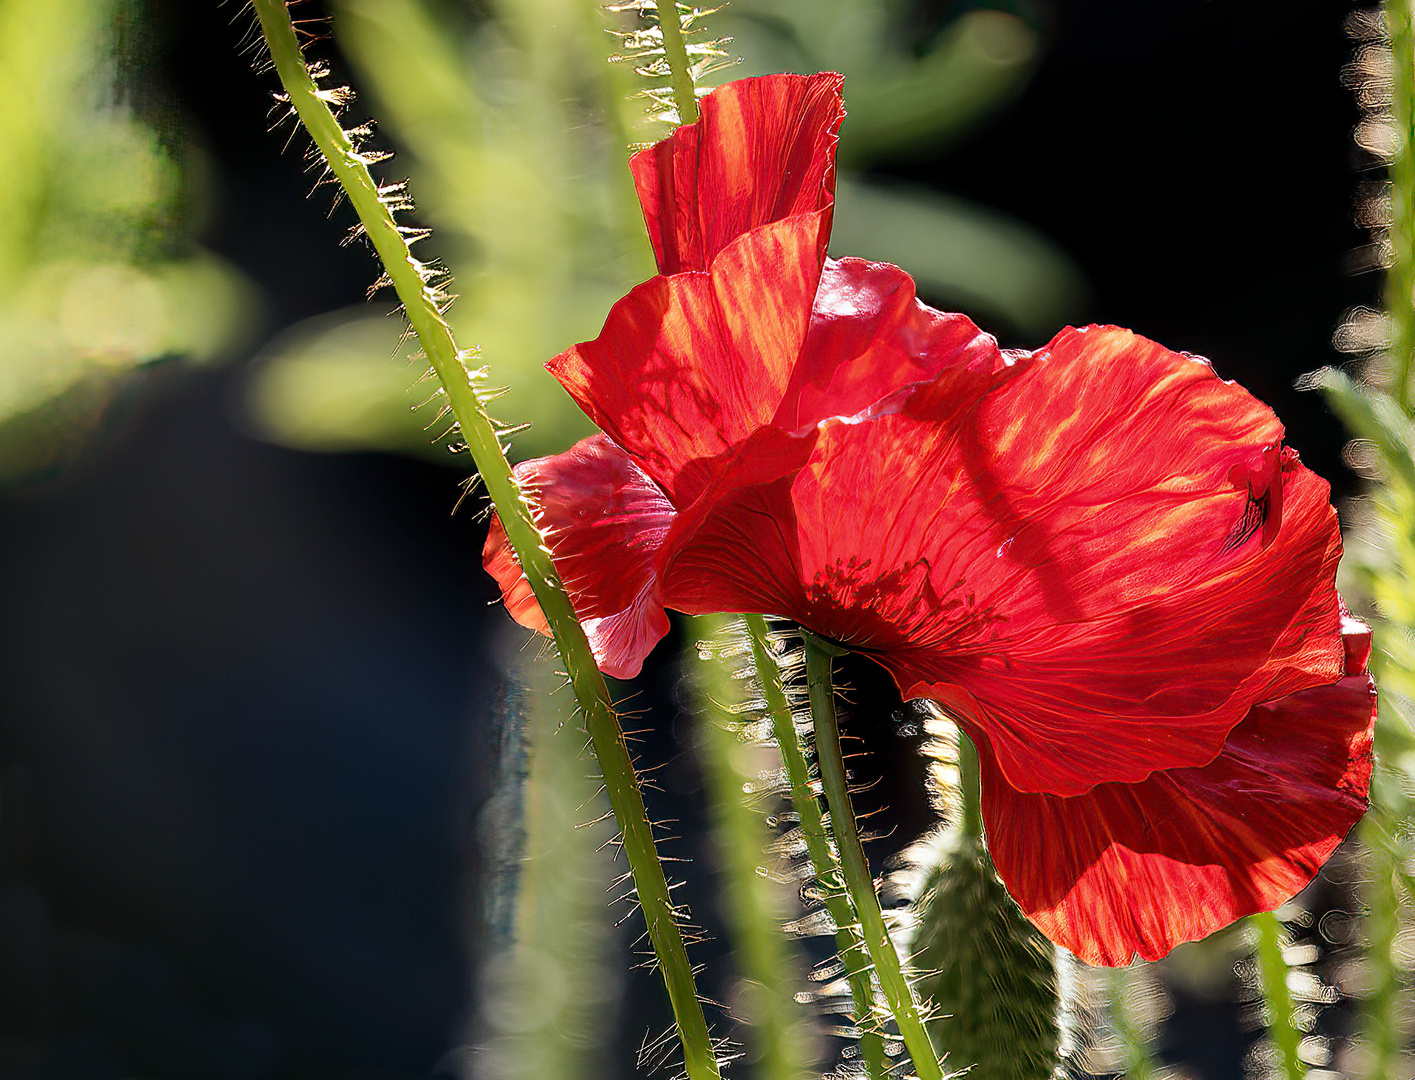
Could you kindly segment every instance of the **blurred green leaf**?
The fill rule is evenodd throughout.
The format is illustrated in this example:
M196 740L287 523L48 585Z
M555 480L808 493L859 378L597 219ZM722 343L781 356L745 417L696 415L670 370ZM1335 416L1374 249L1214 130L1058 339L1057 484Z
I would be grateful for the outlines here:
M1028 83L1041 50L1036 30L1016 15L996 10L969 10L946 24L921 53L912 51L901 26L909 14L901 5L873 0L821 0L808 4L792 0L736 0L717 22L733 39L732 48L744 57L746 72L724 73L723 79L771 71L838 70L846 76L846 104L849 116L841 134L840 163L849 169L938 152L1015 97Z
M923 297L938 305L962 310L982 319L997 319L1027 340L1041 343L1067 321L1081 317L1087 309L1088 289L1082 272L1058 247L1021 222L972 203L922 189L844 178L839 181L831 251L836 256L851 255L895 263L912 273Z
M183 233L176 209L183 171L153 132L122 101L115 74L115 22L125 6L116 0L9 0L0 6L0 144L7 148L6 215L0 234L0 430L0 477L10 480L79 451L103 414L106 400L135 366L177 355L200 361L219 358L251 324L252 290L232 267L197 250Z

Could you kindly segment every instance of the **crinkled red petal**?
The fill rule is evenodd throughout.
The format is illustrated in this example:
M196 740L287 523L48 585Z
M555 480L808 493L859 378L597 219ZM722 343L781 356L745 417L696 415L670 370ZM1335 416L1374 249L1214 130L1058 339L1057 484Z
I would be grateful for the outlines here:
M796 475L809 460L819 433L814 427L789 432L772 426L759 429L720 465L698 499L679 513L658 551L658 571L665 605L694 615L730 611L770 613L787 612L794 602L795 565L781 556L794 548L794 524L790 512L790 491ZM771 533L770 542L763 542L763 533Z
M1025 913L1047 936L1090 964L1124 965L1134 956L1155 961L1180 943L1201 938L1247 914L1275 909L1307 885L1367 807L1377 695L1370 677L1362 670L1327 686L1311 688L1258 706L1232 731L1222 753L1205 767L1158 772L1139 784L1105 784L1072 798L1019 792L1009 784L983 742L983 809L989 849L999 874Z
M795 215L820 212L814 219L813 257L818 267L826 252L834 194L834 160L838 132L844 116L841 75L824 73L811 75L771 75L732 82L713 91L700 101L700 119L630 159L631 166L661 274L706 270L721 249L751 229Z
M814 222L808 214L775 222L736 238L715 256L710 272L658 277L637 287L614 307L599 338L566 351L546 365L599 427L611 436L682 507L695 493L681 488L680 474L690 487L699 487L707 475L693 464L717 458L769 422L785 390L806 334L821 267L813 253Z
M656 484L607 437L598 435L585 439L563 454L522 463L514 468L517 479L531 500L537 524L547 539L557 569L586 632L600 668L608 675L625 679L637 675L646 656L669 629L654 570L654 556L675 515L673 508ZM499 518L494 518L484 550L484 566L500 585L508 611L522 625L546 634L549 628L511 549Z
M1343 653L1333 576L1341 545L1325 484L1280 450L1281 427L1265 406L1197 361L1120 330L1066 331L1048 349L999 369L954 367L866 417L823 424L811 461L791 479L727 491L691 533L676 528L661 557L664 594L675 608L772 612L881 658L908 696L932 696L985 732L1008 781L1017 789L1075 796L1104 781L1137 782L1156 770L1207 764L1255 701L1340 678Z
M833 417L854 416L910 383L932 380L946 367L965 367L995 370L1004 364L997 342L964 315L937 311L917 300L913 279L897 266L852 258L826 261L815 296L808 333L773 422L787 431Z

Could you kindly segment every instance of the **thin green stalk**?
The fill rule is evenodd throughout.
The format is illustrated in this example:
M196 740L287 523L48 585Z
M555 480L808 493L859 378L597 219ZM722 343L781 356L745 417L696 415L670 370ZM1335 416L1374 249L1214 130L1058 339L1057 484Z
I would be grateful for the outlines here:
M696 122L699 114L694 80L678 13L676 0L655 0L665 55L669 67L675 105L682 125Z
M1255 954L1259 965L1261 987L1267 1016L1268 1032L1280 1056L1283 1076L1288 1080L1303 1080L1307 1073L1298 1053L1302 1035L1293 1023L1293 1004L1287 981L1289 969L1283 955L1283 928L1274 913L1259 913L1248 918L1256 937Z
M974 840L980 839L983 834L983 823L981 811L980 782L980 769L977 751L969 736L959 729L959 782L961 809L959 826L963 835Z
M720 1073L670 895L628 749L604 680L527 505L515 482L495 425L481 400L437 300L424 278L425 268L412 255L366 164L327 105L334 96L319 88L305 63L284 0L253 0L277 72L294 109L353 206L390 279L443 389L479 472L552 632L583 714L593 750L599 762L648 929L672 1005L690 1080L716 1080Z
M836 926L837 951L855 1002L855 1021L861 1032L860 1049L870 1080L878 1080L885 1075L884 1042L873 1021L874 991L870 971L871 962L850 899L845 890L845 878L829 840L820 805L811 787L809 766L797 735L794 718L780 678L779 667L768 646L768 632L765 620L761 615L745 615L745 621L753 653L753 658L790 786L791 799L826 909Z
M799 959L781 928L780 907L784 898L779 884L760 872L768 833L761 813L744 798L744 788L756 772L747 756L758 747L742 739L739 719L744 692L725 658L713 657L696 666L695 711L698 717L699 749L713 821L718 860L724 879L722 894L738 968L751 993L745 1012L751 1030L755 1071L764 1080L803 1080L811 1073L809 1051L794 998L795 983L801 978ZM711 642L720 642L732 623L727 616L700 616L693 620L694 637Z
M1390 323L1390 348L1394 396L1408 415L1415 404L1415 386L1411 386L1415 370L1415 206L1411 206L1415 196L1415 4L1410 0L1386 0L1385 17L1390 36L1393 62L1392 110L1397 136L1389 171L1392 218L1390 229L1391 261L1386 277L1385 299Z
M854 905L882 989L920 1080L943 1080L944 1073L919 1014L919 1010L884 921L872 875L863 850L849 794L835 710L831 668L833 656L844 654L839 648L805 632L808 692L816 735L817 756L832 829L842 865L848 893Z

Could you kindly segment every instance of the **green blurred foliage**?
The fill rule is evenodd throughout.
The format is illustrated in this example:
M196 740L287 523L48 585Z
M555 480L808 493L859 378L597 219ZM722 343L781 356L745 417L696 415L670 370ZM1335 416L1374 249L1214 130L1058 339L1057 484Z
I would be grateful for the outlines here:
M1346 1073L1371 1078L1410 1074L1410 970L1399 941L1411 933L1415 880L1415 661L1415 6L1408 0L1389 0L1380 8L1355 12L1346 25L1355 46L1347 73L1363 117L1354 134L1358 150L1386 172L1387 182L1358 200L1356 219L1372 227L1373 262L1385 271L1385 313L1353 309L1335 335L1334 347L1358 357L1346 370L1322 369L1306 381L1319 390L1356 440L1348 446L1347 461L1369 481L1364 496L1346 505L1345 553L1338 582L1345 597L1375 631L1371 665L1381 696L1370 810L1361 826L1363 878L1365 968L1358 989L1361 1001L1359 1032L1341 1066Z
M366 96L358 107L377 117L382 137L400 154L389 176L409 174L421 222L435 230L424 246L450 266L459 298L449 314L460 340L476 343L507 393L496 409L508 421L533 425L514 444L519 458L555 452L591 431L588 421L541 366L553 355L598 333L612 304L655 270L626 163L629 147L662 137L669 129L652 121L632 61L606 62L622 45L609 32L633 30L636 16L566 0L501 0L472 9L449 0L335 0L334 38ZM744 61L716 73L716 81L773 71L838 69L846 73L847 121L842 134L840 201L833 252L896 262L915 274L926 300L967 310L993 329L1039 342L1085 307L1081 273L1062 253L1019 221L937 193L881 184L845 173L937 151L1011 99L1025 84L1039 49L1036 34L1021 18L998 11L967 11L924 42L909 41L906 5L887 0L738 0L707 19L707 35L733 38L728 48ZM431 446L427 428L435 413L413 383L421 369L397 353L399 330L379 331L364 312L345 312L314 320L268 348L252 378L249 399L255 427L272 441L313 450L372 448L449 458ZM350 378L330 380L338 356Z
M0 5L0 144L6 148L5 228L0 229L0 480L13 479L75 454L100 417L115 388L138 366L166 357L183 356L200 361L216 359L248 318L249 297L235 272L184 242L181 218L183 169L171 150L119 95L118 26L140 14L118 0L5 0Z
M584 728L574 714L574 698L556 691L560 683L552 664L525 647L518 633L508 632L500 648L505 691L498 710L504 725L498 792L479 815L479 838L490 886L480 882L484 902L469 931L474 940L488 927L493 947L479 968L478 1008L465 1033L465 1060L453 1062L456 1074L486 1080L601 1080L611 1074L606 1052L623 989L627 950L605 907L616 891L618 870L609 853L616 837L604 794L586 761Z

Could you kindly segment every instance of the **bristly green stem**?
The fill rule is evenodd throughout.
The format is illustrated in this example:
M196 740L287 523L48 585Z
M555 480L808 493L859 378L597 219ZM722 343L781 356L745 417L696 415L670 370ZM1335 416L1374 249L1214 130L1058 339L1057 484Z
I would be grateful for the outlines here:
M293 107L353 206L398 295L446 396L508 537L551 629L580 707L604 779L647 926L673 1008L690 1080L717 1080L720 1074L671 898L627 746L606 685L527 505L514 479L495 426L476 391L452 333L387 205L362 158L326 104L332 97L317 85L304 61L284 0L253 0L277 72Z
M863 850L849 793L835 710L831 660L844 651L806 632L807 683L816 738L817 756L832 829L840 856L848 892L859 918L861 928L883 992L920 1080L944 1080L941 1065L919 1014L919 1010L886 927L869 867Z
M1269 1033L1281 1058L1282 1074L1287 1080L1304 1080L1307 1071L1298 1054L1302 1036L1294 1024L1292 998L1287 982L1289 967L1283 956L1282 928L1276 914L1267 912L1249 916L1249 923L1256 936L1256 957L1258 962Z
M743 756L751 746L741 738L736 716L745 696L726 659L713 656L697 666L694 682L700 759L713 823L720 871L725 882L721 894L740 975L755 986L748 1015L756 1074L763 1080L805 1080L811 1073L809 1048L803 1033L801 1012L793 999L793 985L799 975L795 955L777 917L778 884L760 872L767 833L762 814L744 798L744 790L751 790ZM725 616L696 616L691 625L699 639L718 643L735 620Z
M683 36L676 0L655 0L665 55L670 69L674 101L682 125L696 122L699 114L695 86L685 40Z
M1385 302L1390 322L1390 346L1394 397L1408 415L1415 409L1415 303L1415 185L1415 7L1410 0L1386 0L1385 15L1392 51L1392 109L1396 130L1395 148L1389 171L1392 219L1390 228L1391 262L1386 275Z
M860 1049L870 1080L881 1080L886 1071L883 1039L873 1023L874 997L869 954L859 930L856 913L845 889L845 878L828 837L820 805L811 787L808 763L797 735L794 718L780 678L780 669L769 648L767 623L761 615L743 616L764 698L790 786L791 799L827 912L836 926L837 951L854 999L856 1024L861 1030Z

